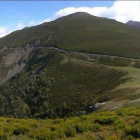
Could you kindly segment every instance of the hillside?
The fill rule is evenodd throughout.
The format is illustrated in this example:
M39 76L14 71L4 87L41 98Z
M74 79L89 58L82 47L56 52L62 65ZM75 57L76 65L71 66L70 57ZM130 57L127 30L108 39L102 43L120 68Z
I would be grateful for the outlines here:
M61 117L73 115L76 115L79 111L84 110L89 106L97 102L97 98L103 93L115 88L119 85L127 80L126 78L120 78L127 74L127 72L111 68L107 66L99 64L93 59L90 61L87 60L87 56L84 56L77 54L61 52L54 50L42 49L44 50L34 49L30 54L25 67L20 74L17 75L7 82L1 86L0 91L0 101L1 99L0 106L1 109L0 114L2 116L10 116L22 118L23 117L39 117L44 118L49 117L53 118L58 116Z
M109 140L139 140L140 134L140 122L139 118L140 112L140 107L128 107L130 108L126 108L120 109L116 111L106 111L102 113L91 114L78 117L74 117L62 119L46 120L23 119L1 118L0 119L1 124L1 128L0 139L3 140L36 140L69 140L100 140L104 139Z
M86 13L76 13L58 19L54 21L33 27L14 32L0 40L0 49L1 47L0 57L0 116L19 118L39 118L43 119L52 118L63 118L73 116L77 116L90 113L94 111L114 110L126 106L139 105L140 77L140 65L139 54L140 50L139 43L140 31L134 28L116 21L108 19L95 17Z
M18 62L20 67L24 62L25 66L22 71L14 76L6 82L1 85L0 90L0 115L2 116L20 118L46 118L67 117L74 116L82 114L87 114L99 108L93 107L98 103L103 103L103 107L101 111L115 108L115 107L119 108L125 105L133 104L133 102L140 103L136 101L139 97L140 69L139 71L140 63L138 60L119 58L102 57L100 56L97 60L97 56L93 56L89 54L64 51L56 50L52 48L48 49L44 48L34 48L30 53L27 59L25 56ZM13 66L10 71L14 70L18 66ZM92 109L89 108L92 106Z
M5 37L1 39L0 40L0 48L18 48L24 47L28 44L32 44L33 43L39 46L41 45L47 47L47 46L63 48L63 49L94 53L104 54L129 57L138 58L139 58L140 48L139 46L140 42L139 37L140 39L140 31L124 24L118 22L114 20L104 18L100 18L90 15L86 13L82 13L78 12L80 13L75 13L58 19L54 21L46 23L36 26L28 28L18 31L16 31Z
M140 29L140 22L135 21L131 21L131 20L126 23L126 24Z

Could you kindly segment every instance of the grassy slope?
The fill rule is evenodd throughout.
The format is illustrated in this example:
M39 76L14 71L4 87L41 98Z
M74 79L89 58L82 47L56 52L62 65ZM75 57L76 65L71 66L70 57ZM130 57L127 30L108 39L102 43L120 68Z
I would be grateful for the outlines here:
M75 104L74 110L75 109L76 111L77 105L77 104L81 104L85 102L89 102L90 99L95 98L106 91L114 88L118 85L126 81L125 79L120 79L120 78L127 73L123 72L122 72L118 70L110 69L109 70L108 66L101 65L95 62L90 62L75 58L76 57L69 56L65 56L60 63L53 63L54 61L56 62L57 57L52 61L48 64L48 71L50 71L51 76L55 78L56 82L54 86L51 90L52 94L54 95L52 100L51 101L54 107L55 106L60 105L61 102L65 102L72 105Z
M107 111L99 113L95 113L78 117L73 117L65 119L43 120L23 119L1 118L0 119L1 130L0 137L1 140L6 140L10 139L15 140L65 140L105 140L135 140L139 138L140 136L140 122L139 118L140 114L140 107L126 108L120 109L116 111Z
M102 94L107 96L108 92L114 89L119 85L127 81L127 79L122 77L128 73L110 66L100 64L96 62L92 62L88 61L86 57L81 56L77 55L76 57L73 53L60 53L56 51L52 51L48 52L47 50L37 50L32 52L27 63L26 67L22 73L18 75L13 78L8 82L2 86L0 91L1 95L0 97L1 101L6 100L0 103L1 109L0 111L1 115L8 116L20 117L20 118L29 116L32 117L39 117L43 118L48 117L54 117L58 116L60 117L72 115L76 115L78 111L84 110L90 105L94 104ZM13 104L9 107L9 106L10 104ZM110 98L114 98L113 96ZM66 109L64 112L64 108Z
M86 56L76 55L72 53L58 53L57 51L51 52L38 50L30 54L25 70L21 74L16 76L0 88L0 116L9 116L22 118L25 117L39 117L43 118L48 117L61 117L75 115L89 106L100 101L112 100L102 110L106 110L108 106L115 107L121 103L125 103L125 106L130 106L135 104L139 104L139 100L140 96L139 92L140 86L140 69L138 68L130 67L131 61L122 60L115 59L114 61L100 58L97 62ZM134 51L139 52L139 31L112 20L102 19L87 15L81 18L80 15L70 15L69 17L65 17L53 22L43 24L42 26L34 27L12 34L1 40L1 48L6 43L8 38L12 39L20 36L17 45L25 44L26 43L37 38L39 39L41 33L41 44L46 45L57 45L57 47L79 51L85 51L97 53L106 53L116 55L131 57L138 57ZM94 139L137 139L140 135L140 124L138 120L140 113L140 108L131 107L116 111L104 112L78 117L66 119L48 120L30 120L4 118L0 118L1 129L0 132L0 139L5 140L9 138L15 140L26 139L38 139L36 140L53 139L87 140ZM116 45L119 41L125 41L122 44ZM52 38L46 43L51 34ZM63 110L68 114L62 114ZM82 23L78 27L75 25ZM128 48L127 43L131 44ZM88 34L81 35L86 32ZM138 63L135 67L139 67ZM133 47L133 52L130 48ZM48 29L45 33L46 27ZM89 20L89 22L83 22ZM97 28L91 28L92 26ZM25 34L29 34L26 37ZM102 45L100 43L102 39ZM115 46L116 50L113 49ZM85 24L87 25L85 29Z
M123 68L123 69L128 71L128 73L127 77L131 77L131 80L127 82L126 83L119 86L118 88L124 88L129 87L133 88L140 87L140 83L139 85L140 81L140 69L139 68L125 67L127 68Z
M5 46L12 47L22 46L29 43L34 42L34 43L38 40L39 40L38 45L53 46L71 50L89 52L94 53L98 53L114 55L130 57L137 58L139 58L140 48L139 46L140 42L139 37L140 39L140 30L138 30L134 28L118 22L113 20L102 18L95 17L85 13L77 13L59 19L51 22L49 23L45 23L41 25L34 27L28 28L22 29L24 30L17 31L1 39L0 40L0 46L1 48Z
M138 92L140 87L139 84L140 79L139 72L140 74L140 69L128 66L122 66L124 67L116 66L110 66L102 64L87 56L77 53L73 53L67 52L67 53L50 50L51 51L45 50L35 49L30 55L27 62L26 68L22 71L21 75L17 75L4 85L1 88L0 95L1 102L0 104L1 108L0 112L2 116L9 116L22 118L27 117L38 117L42 118L51 117L62 117L66 116L77 115L81 111L86 110L88 106L92 105L97 102L104 102L110 100L112 100L110 107L118 104L115 104L116 101L111 99L119 99L122 103L129 99L138 99L139 97ZM134 95L137 94L137 96Z

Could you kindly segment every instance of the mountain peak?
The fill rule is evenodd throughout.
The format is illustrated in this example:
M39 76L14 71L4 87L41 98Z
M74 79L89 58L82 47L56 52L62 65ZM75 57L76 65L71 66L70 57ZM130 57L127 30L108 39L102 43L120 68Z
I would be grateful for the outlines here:
M133 21L131 20L126 23L126 24L137 28L140 28L140 22L136 21Z
M72 14L65 16L68 17L77 17L75 18L82 17L82 18L89 17L96 17L88 13L84 12L75 12L77 13L72 13Z
M84 12L77 12L69 15L67 16L80 17L96 17L88 13Z
M91 14L84 12L77 12L70 15L84 16L90 16L88 15L93 16Z
M126 23L135 22L132 20L130 20Z

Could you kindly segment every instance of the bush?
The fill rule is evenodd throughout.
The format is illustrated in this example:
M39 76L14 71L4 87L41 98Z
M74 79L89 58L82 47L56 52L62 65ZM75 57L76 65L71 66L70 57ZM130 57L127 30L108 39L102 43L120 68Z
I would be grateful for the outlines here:
M106 139L109 140L121 140L115 135L113 135L108 138Z
M118 118L117 116L103 116L99 117L99 118L95 120L95 124L96 122L102 125L109 125L114 123Z
M101 130L101 126L97 124L94 124L90 126L90 131L97 132Z
M57 128L54 127L52 132L51 130L47 128L48 129L43 130L43 132L37 134L36 137L37 140L53 140L61 138L64 138L65 134L64 131L63 126L61 127L55 127Z
M127 135L131 135L136 138L140 138L140 123L137 124L131 127L127 127L126 130Z
M30 127L37 128L38 128L38 124L36 123L32 123L31 122Z
M44 133L40 133L42 134L38 134L36 137L36 140L50 140L48 138L48 134L47 137Z
M59 124L65 121L62 120L64 119L56 119L52 122L54 122L54 124Z
M134 140L133 136L129 135L131 136L127 136L125 140Z
M114 126L121 129L124 128L125 128L125 122L119 119L118 119L114 122Z
M75 137L76 135L76 131L74 127L70 125L66 125L65 128L65 136L68 137Z
M8 140L8 135L5 134L1 132L0 135L0 140Z
M28 131L29 133L29 128L26 126L22 126L18 128L13 131L13 134L16 135L21 135L19 134L25 135Z
M3 128L4 133L10 133L11 132L12 133L14 128L10 126L7 126Z
M80 123L76 124L76 131L79 133L81 133L89 131L90 127L88 123Z
M103 95L97 98L97 102L101 103L105 102L109 100L109 97L107 95Z

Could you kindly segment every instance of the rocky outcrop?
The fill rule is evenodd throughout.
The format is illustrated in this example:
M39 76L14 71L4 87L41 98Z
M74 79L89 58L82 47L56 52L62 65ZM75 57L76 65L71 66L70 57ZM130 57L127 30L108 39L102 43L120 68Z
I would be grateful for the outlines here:
M2 84L14 76L22 71L25 66L25 63L21 63L20 65L17 65L10 69L7 74L5 78L2 80L0 84Z
M30 53L33 49L35 47L31 47L28 43L24 48L17 49L13 48L8 49L4 49L1 51L0 52L2 54L6 54L1 58L0 63L0 69L1 67L0 76L0 84L3 84L4 83L11 78L22 71L25 66L25 65L24 61L27 60ZM3 71L5 72L2 72Z
M106 102L102 103L96 103L92 106L90 106L87 108L87 112L92 112L96 110L102 106L106 104Z

